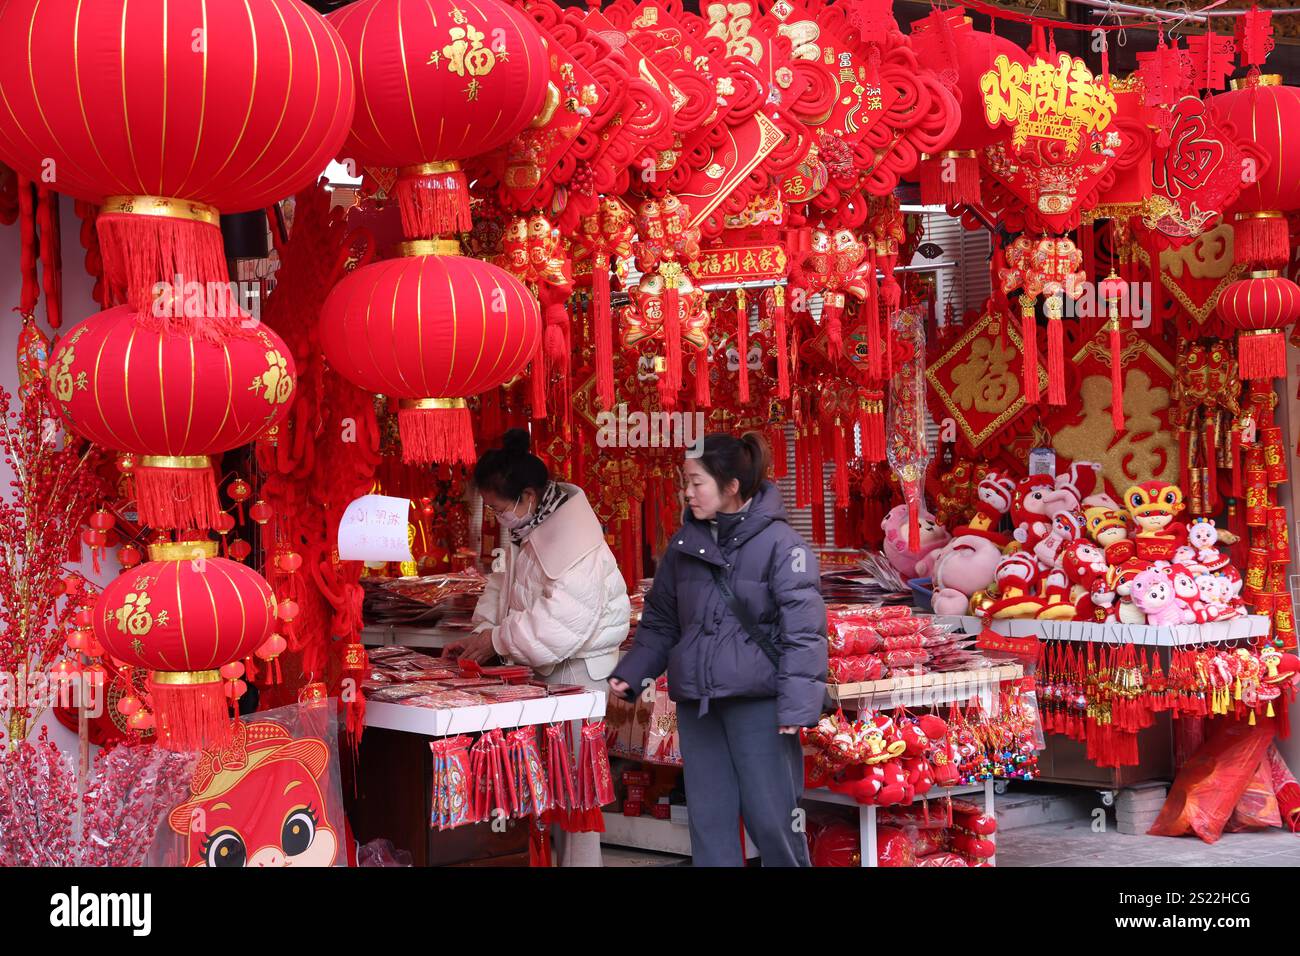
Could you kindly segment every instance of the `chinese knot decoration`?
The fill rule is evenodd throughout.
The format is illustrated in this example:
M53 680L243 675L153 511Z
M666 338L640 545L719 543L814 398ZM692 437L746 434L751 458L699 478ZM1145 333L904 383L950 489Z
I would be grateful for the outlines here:
M1066 403L1063 330L1061 323L1064 312L1064 295L1076 300L1084 293L1086 274L1081 270L1082 254L1068 238L1045 238L1035 241L1022 234L1006 251L1008 267L998 271L1003 293L1021 289L1020 302L1024 345L1024 390L1031 404L1039 400L1037 365L1037 327L1034 302L1039 295L1045 295L1044 311L1048 319L1049 365L1048 402L1054 406Z

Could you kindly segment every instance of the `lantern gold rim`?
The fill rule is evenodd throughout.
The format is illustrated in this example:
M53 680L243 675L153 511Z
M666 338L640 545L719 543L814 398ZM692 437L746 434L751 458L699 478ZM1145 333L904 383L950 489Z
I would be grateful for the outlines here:
M141 456L137 467L161 469L197 470L211 467L211 459L206 455L174 456L150 455Z
M439 161L400 167L397 172L397 176L401 179L458 172L461 168L458 161L452 160L450 161Z
M462 250L459 240L441 238L439 239L426 239L408 240L397 244L394 248L396 255L400 257L439 256L462 256Z
M1251 336L1274 335L1281 335L1283 330L1280 328L1264 328L1266 329L1240 330L1238 333L1239 336Z
M412 399L399 399L399 408L410 410L449 410L468 409L467 403L464 398L412 398Z
M1279 210L1260 210L1258 211L1236 213L1236 220L1260 219L1279 219L1283 218L1285 214Z
M219 683L221 679L219 670L187 671L153 671L151 676L154 683L162 685L182 686Z
M175 562L188 560L216 558L218 550L217 542L203 539L180 542L156 542L148 545L148 553L151 561Z
M1249 76L1231 79L1230 84L1231 90L1236 91L1248 89L1253 86L1266 87L1277 87L1282 85L1282 78L1280 74L1262 74L1254 78Z
M101 213L146 216L193 221L219 227L220 213L215 207L194 201L172 197L145 195L119 195L108 197L101 207Z
M975 149L964 150L960 149L942 151L938 153L922 155L923 160L928 160L952 158L975 158L977 154Z
M1266 270L1258 270L1250 272L1250 279L1261 279L1278 278L1280 274L1278 269L1268 269Z

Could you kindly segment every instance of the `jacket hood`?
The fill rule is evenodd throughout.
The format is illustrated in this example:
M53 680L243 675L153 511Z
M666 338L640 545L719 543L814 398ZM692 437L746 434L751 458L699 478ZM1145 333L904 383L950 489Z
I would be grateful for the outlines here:
M603 530L581 487L566 483L560 483L567 495L565 502L531 531L522 546L531 547L545 575L552 580L557 579L593 550L605 543Z

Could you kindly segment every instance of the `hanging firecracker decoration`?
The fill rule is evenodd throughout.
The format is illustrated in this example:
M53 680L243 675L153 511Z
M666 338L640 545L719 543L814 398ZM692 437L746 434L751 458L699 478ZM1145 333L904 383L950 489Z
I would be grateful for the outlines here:
M55 402L73 431L106 447L124 449L140 458L122 471L133 475L141 522L155 528L210 528L220 512L210 455L248 443L287 413L296 375L290 351L265 324L231 336L221 344L141 328L129 307L118 307L86 319L56 346L50 364L50 386Z
M1231 284L1220 295L1217 307L1218 313L1230 329L1237 331L1239 371L1243 380L1286 378L1286 329L1300 317L1300 287L1274 270L1261 270Z
M94 612L94 633L113 659L151 670L148 686L157 720L160 743L172 749L193 750L228 739L229 728L220 668L246 656L268 639L274 627L276 604L271 588L257 572L243 565L217 557L216 543L207 540L150 545L150 561L116 578L100 595Z
M342 153L355 159L359 166L397 167L396 193L407 238L431 239L471 229L468 184L458 161L504 146L543 111L548 89L547 49L537 28L519 11L497 0L459 4L454 0L433 0L417 4L391 0L359 0L331 14L329 21L338 31L354 66L358 108Z
M333 367L347 380L364 389L400 400L398 416L404 461L416 463L443 462L471 463L476 459L470 415L465 399L513 379L533 356L541 337L541 319L536 301L516 278L493 264L459 255L459 243L444 240L404 244L411 255L367 265L348 274L331 292L322 309L320 331L322 350Z
M121 301L128 301L150 325L225 334L239 327L240 316L175 314L161 321L148 310L155 282L227 282L228 276L217 214L263 209L315 180L339 150L353 117L353 69L339 37L321 16L300 0L248 0L235 15L215 16L206 0L185 0L140 4L117 0L88 4L72 0L23 0L0 7L0 97L7 105L0 119L0 158L27 178L57 184L58 191L101 207L96 222L106 279Z
M1106 303L1107 315L1106 329L1110 354L1111 396L1111 408L1112 424L1117 435L1125 430L1125 420L1123 399L1124 379L1122 364L1122 326L1120 315L1119 302L1127 291L1127 284L1120 279L1113 270L1099 285L1099 294Z
M891 328L896 342L895 371L891 381L886 426L886 456L890 466L899 479L908 508L909 531L908 540L913 550L920 549L920 514L924 507L922 493L930 455L926 431L926 351L924 318L920 311L904 308L895 313Z

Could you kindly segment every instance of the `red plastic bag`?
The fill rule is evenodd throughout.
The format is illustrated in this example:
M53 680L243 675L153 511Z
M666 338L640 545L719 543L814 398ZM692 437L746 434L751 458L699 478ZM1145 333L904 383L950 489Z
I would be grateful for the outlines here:
M1192 831L1208 844L1218 840L1235 807L1250 784L1276 732L1274 720L1265 718L1253 726L1243 721L1216 720L1204 743L1179 771L1159 816L1148 833L1152 835L1180 836Z
M1274 792L1269 760L1266 752L1242 796L1236 805L1226 828L1226 832L1281 827L1282 823L1277 797Z

